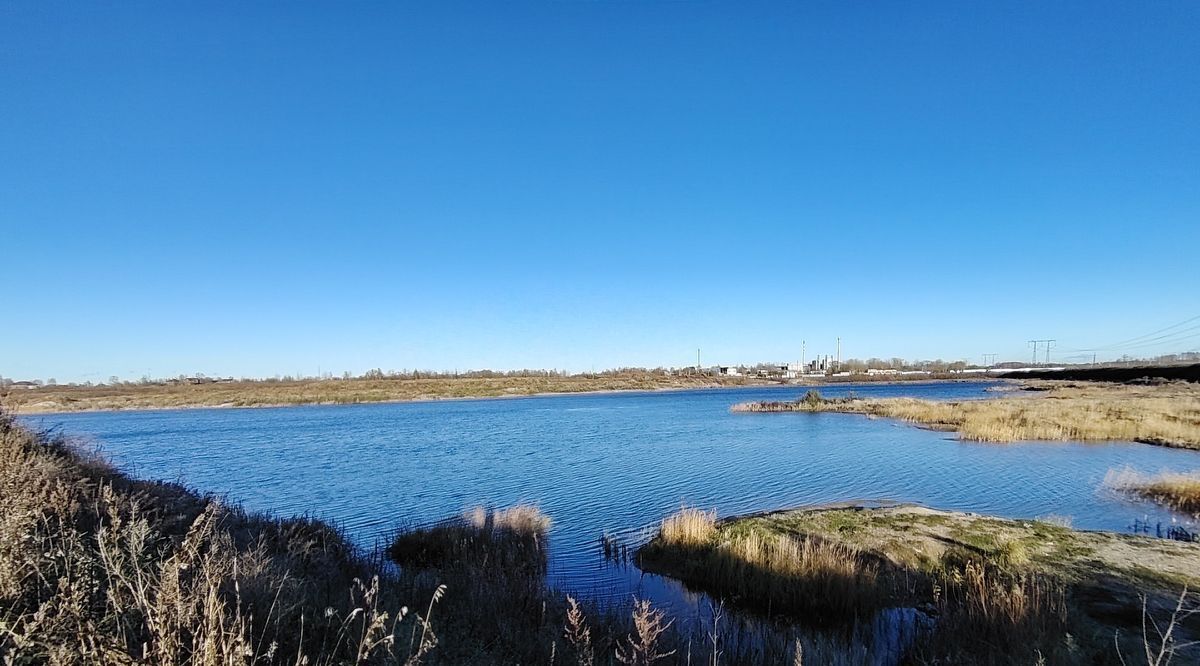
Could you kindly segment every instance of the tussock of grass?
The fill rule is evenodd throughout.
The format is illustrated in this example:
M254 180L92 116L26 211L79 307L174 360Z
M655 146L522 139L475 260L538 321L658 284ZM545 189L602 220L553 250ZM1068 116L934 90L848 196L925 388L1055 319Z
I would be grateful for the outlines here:
M1106 476L1105 485L1162 504L1178 511L1200 517L1200 472L1184 473L1163 472L1157 475L1144 475L1129 469L1111 470Z
M1055 385L1033 397L1023 396L952 402L939 402L906 398L860 399L824 399L813 391L798 401L746 403L734 406L736 412L840 412L895 418L936 428L957 431L964 440L1004 442L1029 440L1086 441L1137 441L1186 448L1200 448L1200 386L1192 384L1172 384L1161 386L1096 385Z
M685 507L663 521L659 535L638 552L643 567L667 573L721 595L735 597L750 605L816 620L869 614L879 607L884 595L877 584L878 566L847 546L816 539L797 539L752 531L728 535L717 528L715 513Z
M429 526L403 530L396 535L388 552L390 557L401 565L419 568L469 567L488 568L510 572L540 572L545 569L547 558L544 539L552 521L535 506L519 505L510 508L493 510L477 507L464 512L461 516Z

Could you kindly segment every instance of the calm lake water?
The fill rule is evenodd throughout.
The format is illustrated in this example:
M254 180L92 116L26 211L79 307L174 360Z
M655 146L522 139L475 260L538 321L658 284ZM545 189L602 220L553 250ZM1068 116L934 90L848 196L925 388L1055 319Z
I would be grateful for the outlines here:
M1126 531L1135 519L1172 520L1170 513L1099 488L1108 469L1128 466L1141 471L1190 470L1200 466L1200 453L1138 444L1056 443L979 444L956 441L952 434L929 431L892 421L837 414L732 414L728 407L741 401L792 399L805 390L794 387L757 387L650 393L597 394L370 405L91 413L29 417L34 425L60 427L65 433L93 441L122 468L140 477L173 480L279 515L310 514L341 524L360 544L370 547L397 525L432 522L477 504L538 503L555 521L551 534L551 584L599 600L648 596L679 611L700 602L673 582L601 561L597 540L606 531L634 544L659 520L685 502L726 515L829 502L889 500L1013 517L1069 516L1077 528ZM933 399L988 398L988 382L822 387L824 395L909 396Z

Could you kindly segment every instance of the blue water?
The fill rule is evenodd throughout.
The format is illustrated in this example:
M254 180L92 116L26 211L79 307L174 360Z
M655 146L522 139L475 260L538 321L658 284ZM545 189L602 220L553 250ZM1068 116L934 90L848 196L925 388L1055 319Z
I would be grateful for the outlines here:
M687 502L726 515L819 503L865 500L892 500L1013 517L1069 516L1076 528L1124 530L1137 518L1171 521L1171 514L1100 488L1107 470L1129 466L1143 472L1200 468L1200 453L1129 443L1045 443L987 444L959 442L953 436L888 420L838 414L732 414L728 407L741 401L791 399L804 391L792 386L647 393L598 394L371 405L85 413L31 417L27 420L93 441L122 468L144 478L173 480L279 515L310 514L339 523L362 545L370 546L398 525L431 522L477 504L536 503L556 521L551 533L551 582L560 588L600 599L627 599L633 593L676 605L699 603L674 583L600 561L597 542L606 531L634 543L663 516ZM933 399L988 398L986 382L823 387L825 395L910 396Z

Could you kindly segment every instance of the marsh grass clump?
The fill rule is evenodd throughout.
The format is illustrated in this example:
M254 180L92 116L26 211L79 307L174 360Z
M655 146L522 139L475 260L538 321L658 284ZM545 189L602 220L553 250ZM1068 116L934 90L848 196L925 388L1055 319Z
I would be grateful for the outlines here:
M735 599L742 604L819 621L824 618L843 618L872 612L878 608L885 595L879 586L879 564L848 546L814 538L797 538L753 530L727 531L717 525L715 513L686 507L663 520L659 534L638 552L639 562L644 568L677 577L719 596Z
M520 505L509 508L489 510L477 506L458 516L429 526L402 530L396 534L388 551L390 558L401 565L420 569L429 568L465 567L527 573L542 573L547 565L546 534L552 521L535 506Z
M1110 470L1105 479L1106 486L1167 506L1177 511L1200 517L1200 472L1183 473L1165 472L1155 475L1141 474L1130 469Z

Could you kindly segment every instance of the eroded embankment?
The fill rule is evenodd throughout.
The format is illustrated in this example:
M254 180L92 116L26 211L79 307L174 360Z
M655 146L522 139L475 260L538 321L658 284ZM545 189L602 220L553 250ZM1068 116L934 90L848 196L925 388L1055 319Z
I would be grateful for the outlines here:
M1003 442L1030 440L1077 441L1134 441L1181 448L1200 449L1200 385L1184 383L1155 386L1135 386L1108 384L1083 385L1047 383L1031 394L1013 395L991 399L941 402L908 398L863 399L854 397L825 398L813 390L793 402L757 402L734 405L734 412L837 412L899 419L933 428L954 431L964 440Z
M1141 655L1147 644L1156 650L1162 646L1161 638L1142 635L1143 598L1147 615L1165 627L1186 589L1200 585L1200 545L1112 533L1077 531L1050 522L1009 520L909 506L878 508L851 507L790 511L716 521L713 514L688 508L665 520L658 536L638 552L643 568L678 578L705 591L769 613L786 613L827 622L889 605L920 608L935 626L931 635L916 642L911 656L919 662L991 663L1119 663L1118 654ZM1173 645L1181 645L1200 633L1200 615L1192 614L1180 623ZM1196 608L1200 598L1193 594L1182 598L1185 609ZM1200 658L1194 645L1181 658Z

